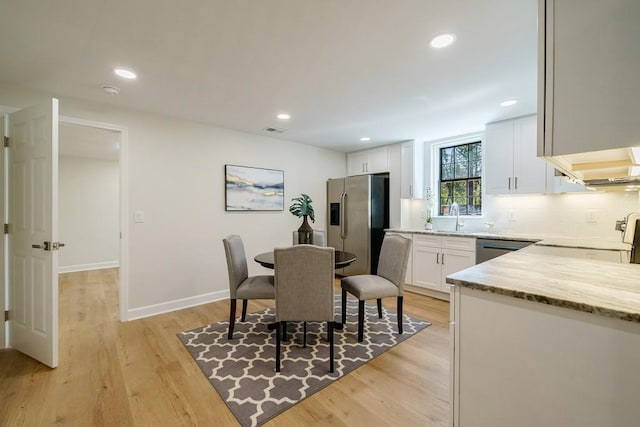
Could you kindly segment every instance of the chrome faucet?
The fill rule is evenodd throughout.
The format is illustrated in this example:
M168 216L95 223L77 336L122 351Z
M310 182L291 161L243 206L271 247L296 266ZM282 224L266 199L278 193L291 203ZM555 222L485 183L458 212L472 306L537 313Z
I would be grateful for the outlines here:
M459 231L463 226L463 225L459 218L459 205L455 202L453 202L451 206L449 211L450 215L454 215L454 211L456 216L455 231Z

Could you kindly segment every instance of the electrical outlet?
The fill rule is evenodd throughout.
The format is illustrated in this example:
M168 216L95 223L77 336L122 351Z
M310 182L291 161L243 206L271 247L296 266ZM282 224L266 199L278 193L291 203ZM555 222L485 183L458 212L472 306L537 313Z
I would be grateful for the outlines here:
M144 215L143 211L135 211L134 214L134 222L137 223L143 223L144 221Z
M590 209L588 210L587 211L586 218L586 222L589 223L597 223L596 212L595 210Z
M515 222L516 220L515 210L511 209L508 212L508 221L511 222Z

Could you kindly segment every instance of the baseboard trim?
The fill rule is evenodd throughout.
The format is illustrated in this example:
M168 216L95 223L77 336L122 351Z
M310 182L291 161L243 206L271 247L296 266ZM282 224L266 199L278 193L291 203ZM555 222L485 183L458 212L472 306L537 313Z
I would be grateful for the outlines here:
M179 310L195 306L222 300L229 298L229 290L224 290L180 299L166 302L132 309L128 310L127 320L130 321Z
M84 264L65 266L58 266L58 273L68 273L73 272L95 270L99 269L112 268L119 267L119 261L118 260L114 261L104 262Z
M450 301L450 297L449 293L437 291L424 288L413 285L405 284L404 289L411 292L427 296L446 301Z

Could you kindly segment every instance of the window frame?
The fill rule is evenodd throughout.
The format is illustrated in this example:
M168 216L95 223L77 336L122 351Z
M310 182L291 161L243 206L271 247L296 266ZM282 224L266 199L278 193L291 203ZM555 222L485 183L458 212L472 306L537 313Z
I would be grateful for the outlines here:
M431 185L434 203L435 213L433 216L437 218L445 218L451 215L441 214L440 204L441 202L440 186L441 182L441 162L440 155L441 149L461 145L475 143L479 142L481 147L480 153L481 157L481 165L482 169L479 178L464 178L464 180L480 179L480 196L481 200L480 207L480 212L477 214L460 214L461 217L476 218L482 218L484 215L485 200L484 193L484 174L485 166L484 133L474 133L456 137L443 139L431 142Z

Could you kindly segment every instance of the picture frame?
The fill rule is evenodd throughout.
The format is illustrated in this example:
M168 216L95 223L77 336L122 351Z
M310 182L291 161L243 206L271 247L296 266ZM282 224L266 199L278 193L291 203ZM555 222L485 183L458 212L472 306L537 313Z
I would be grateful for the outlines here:
M284 211L284 171L280 170L236 165L225 164L225 211Z

